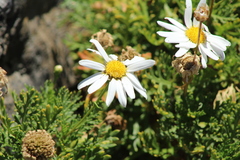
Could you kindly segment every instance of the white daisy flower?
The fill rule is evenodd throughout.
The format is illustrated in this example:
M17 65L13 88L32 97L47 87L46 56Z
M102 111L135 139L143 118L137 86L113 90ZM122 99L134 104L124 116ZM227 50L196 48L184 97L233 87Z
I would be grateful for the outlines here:
M200 29L199 45L197 45L199 28L200 22L193 18L193 22L191 19L192 19L192 1L190 0L186 0L186 7L184 15L185 26L173 19L168 17L164 18L171 22L173 24L169 24L161 21L157 21L158 24L163 27L167 29L172 31L173 32L160 31L156 32L161 36L166 37L165 42L170 43L179 43L175 46L180 49L175 53L175 57L180 57L187 53L190 48L194 48L198 46L198 48L202 56L201 61L203 68L207 68L207 56L214 60L218 60L219 59L224 60L225 59L225 55L224 51L226 50L226 46L230 46L231 44L229 41L219 36L213 35L210 33L207 26L203 24L203 26L201 30ZM198 5L199 6L205 4L206 4L206 0L201 0Z
M100 88L109 80L110 80L108 87L108 91L106 101L108 107L114 99L115 94L117 94L119 103L126 108L127 102L127 94L131 99L135 99L135 94L134 89L140 93L143 97L147 98L146 90L142 86L137 78L134 74L134 72L151 67L155 64L155 60L145 60L145 58L137 56L130 60L126 60L122 62L118 60L117 56L113 55L107 55L107 54L99 42L94 39L89 40L96 46L97 50L89 49L88 50L92 51L98 54L104 58L106 64L102 64L94 61L88 60L80 60L79 63L81 65L89 68L98 70L99 72L94 74L80 82L77 87L79 90L89 85L88 92L90 94L94 92Z

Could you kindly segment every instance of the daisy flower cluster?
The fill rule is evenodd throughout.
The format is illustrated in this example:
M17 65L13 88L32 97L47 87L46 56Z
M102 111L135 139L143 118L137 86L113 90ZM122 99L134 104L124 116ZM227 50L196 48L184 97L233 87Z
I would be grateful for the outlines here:
M180 49L175 53L175 57L181 57L185 54L191 49L197 48L201 55L201 63L203 68L207 68L207 56L214 60L225 60L225 55L224 51L226 51L226 47L232 45L229 41L219 36L214 35L210 33L208 27L204 24L202 22L208 19L209 10L205 0L200 0L195 12L194 13L194 17L192 21L192 0L186 0L186 7L184 17L185 26L180 23L172 18L167 17L164 19L168 20L171 24L161 21L156 21L159 25L171 31L170 32L166 31L158 31L157 34L161 36L166 38L164 42L171 43L178 43L174 46Z
M127 103L127 96L134 100L135 94L134 90L140 93L143 97L147 98L146 90L145 90L134 73L135 72L151 67L155 64L155 60L147 60L144 58L139 56L135 56L131 59L127 59L121 62L116 55L108 55L100 43L95 39L89 40L95 45L97 50L91 49L87 50L94 52L104 58L104 64L90 60L80 60L79 63L81 65L93 69L100 71L96 73L80 82L77 87L79 90L85 87L90 85L87 91L90 94L100 89L103 85L109 81L107 94L106 101L107 107L111 104L116 94L119 102L122 106L126 107Z
M186 8L184 14L184 19L185 25L184 25L169 17L164 18L172 24L161 21L156 21L161 26L171 31L158 31L157 34L166 38L164 42L171 43L176 43L175 47L180 49L175 53L175 57L180 59L173 61L172 65L176 68L179 73L181 73L185 83L190 83L193 74L198 74L199 68L207 68L208 57L214 60L224 60L226 48L232 44L229 41L219 36L211 34L207 26L203 22L207 20L210 12L205 0L200 0L199 4L194 12L194 16L192 20L192 0L186 0ZM80 82L78 85L79 90L87 86L90 86L87 91L90 94L96 91L109 81L106 101L107 107L111 104L115 96L117 95L119 103L126 108L127 102L127 96L134 100L135 96L134 90L140 93L143 97L147 98L146 90L143 87L134 73L141 70L151 67L155 64L155 60L146 60L145 58L138 56L131 47L128 47L129 53L131 50L131 55L123 55L119 57L115 55L108 55L104 48L113 45L111 35L106 32L106 30L103 30L91 38L90 42L94 44L97 50L93 49L87 49L90 51L94 52L102 57L104 60L104 64L90 60L80 60L79 63L82 66L93 69L100 71ZM194 49L194 56L189 51L190 49ZM201 56L196 55L200 51ZM130 57L132 58L125 58Z

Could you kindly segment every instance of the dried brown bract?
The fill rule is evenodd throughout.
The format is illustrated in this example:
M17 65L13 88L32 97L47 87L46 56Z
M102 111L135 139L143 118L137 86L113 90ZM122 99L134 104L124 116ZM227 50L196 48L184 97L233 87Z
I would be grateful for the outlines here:
M128 59L131 60L133 58L135 57L133 56L141 56L137 51L130 46L127 46L126 49L128 50L122 49L122 50L121 54L119 58L121 61L124 61Z
M215 99L214 100L213 105L213 109L215 109L217 105L217 103L218 101L220 106L223 102L224 102L228 100L230 100L234 103L238 102L237 101L237 92L239 92L239 90L237 86L234 86L234 84L231 84L231 85L226 88L227 89L219 90L218 92Z
M195 17L197 21L203 22L206 21L209 17L209 8L207 4L205 3L201 4L194 12L194 17Z
M184 83L190 83L193 75L197 75L201 66L200 61L200 57L196 55L192 55L191 53L186 53L184 56L177 58L172 62L172 65L182 76Z
M55 151L54 147L55 143L52 139L51 135L44 130L39 130L35 131L28 131L22 141L22 148L23 158L26 160L46 160L54 156Z
M126 125L127 121L123 119L120 115L115 114L116 112L116 110L114 109L109 111L108 110L107 115L104 121L105 121L106 124L111 125L113 129L119 129L123 130L126 129Z
M7 93L8 90L7 85L8 79L6 75L7 73L5 70L0 67L0 97Z
M106 29L102 29L102 30L92 35L92 39L96 39L104 48L110 47L114 45L112 35L109 33L108 33Z

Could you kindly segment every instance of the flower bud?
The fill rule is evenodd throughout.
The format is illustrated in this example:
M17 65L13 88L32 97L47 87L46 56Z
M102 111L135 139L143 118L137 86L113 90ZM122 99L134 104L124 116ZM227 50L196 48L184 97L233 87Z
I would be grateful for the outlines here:
M205 3L201 3L203 4L200 4L194 12L194 17L195 17L197 21L203 22L207 20L209 17L209 8L207 4Z
M122 50L121 54L119 58L121 61L124 61L128 59L130 60L134 58L136 56L141 56L137 51L130 46L127 46L126 49L128 50L122 49Z
M184 56L176 58L177 59L172 62L172 65L177 71L178 72L182 75L183 81L184 83L188 83L190 82L193 75L197 75L199 70L201 66L200 61L200 57L196 55L192 55L191 53L186 53Z
M54 147L55 143L52 139L51 135L44 130L39 130L35 131L28 131L22 141L22 146L23 158L26 160L31 160L46 159L50 158L54 156L55 151Z
M54 68L54 72L60 73L64 70L63 69L62 65L56 65Z
M113 43L113 39L111 34L107 32L107 31L106 29L102 29L102 30L94 34L93 34L91 38L94 39L95 39L105 48L110 47L114 45Z

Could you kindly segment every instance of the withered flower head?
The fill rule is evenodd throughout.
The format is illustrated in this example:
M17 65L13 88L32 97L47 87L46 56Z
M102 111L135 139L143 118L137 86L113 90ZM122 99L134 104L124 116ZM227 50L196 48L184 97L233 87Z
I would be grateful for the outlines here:
M55 143L52 139L51 135L44 130L39 130L35 131L28 131L22 141L22 148L23 158L26 160L46 160L54 156L55 151L54 147Z
M192 54L188 52L184 56L176 58L172 63L172 65L177 71L178 72L182 75L183 80L185 83L189 83L190 80L193 75L197 75L199 70L201 66L200 61L200 57L196 55L192 55Z
M7 84L8 80L6 75L7 73L5 70L0 67L0 97L7 93L8 89L7 88Z
M127 127L126 126L127 121L123 119L120 115L115 114L116 110L114 109L109 111L108 110L107 115L104 121L105 121L106 124L111 125L113 129L119 129L123 130Z
M209 17L209 8L207 4L205 3L201 3L203 4L200 4L194 12L194 17L195 17L197 21L203 22L207 20Z
M131 60L133 58L135 57L133 56L141 56L137 51L130 46L128 46L126 47L127 51L124 49L123 48L120 56L119 59L122 61L124 61L128 59Z
M108 33L106 29L102 29L102 30L92 35L92 39L96 39L102 46L103 47L105 48L110 47L114 45L112 35L109 33Z

